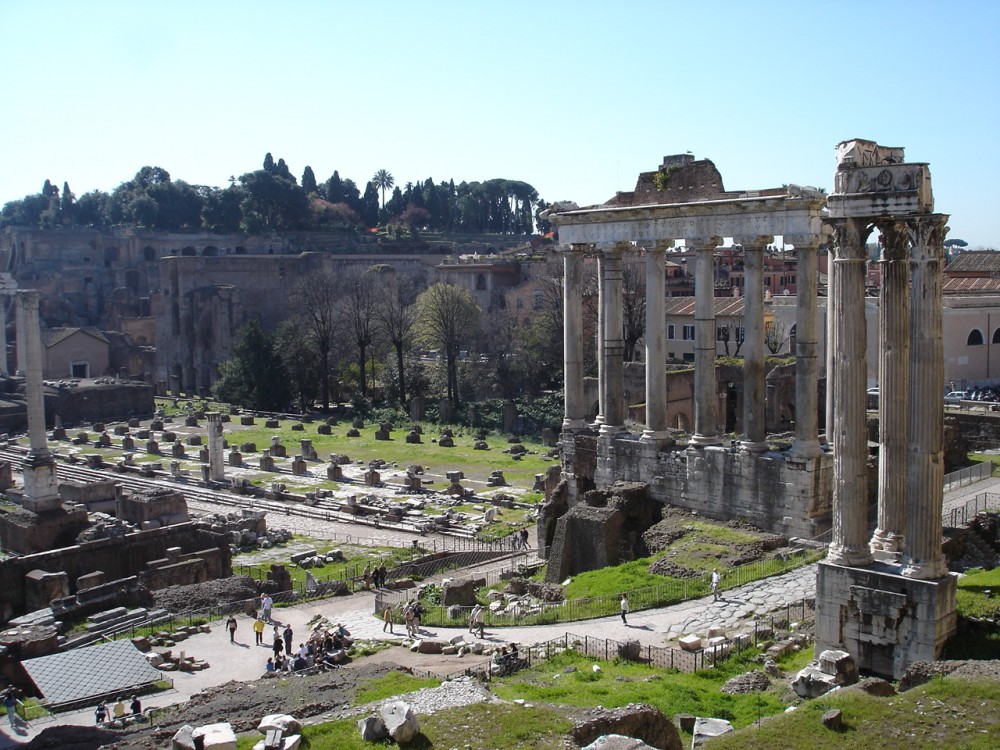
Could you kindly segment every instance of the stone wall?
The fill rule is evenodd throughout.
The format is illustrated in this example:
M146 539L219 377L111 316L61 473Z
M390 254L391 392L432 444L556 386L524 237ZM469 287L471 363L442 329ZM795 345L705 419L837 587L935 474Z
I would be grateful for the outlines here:
M71 593L75 593L77 579L98 570L105 574L105 580L112 580L141 574L151 561L167 559L170 548L179 548L182 556L197 552L199 558L205 560L207 577L214 579L232 575L232 562L227 538L196 527L193 522L129 534L113 539L105 539L46 552L12 558L0 562L0 588L4 593L4 611L0 611L0 621L5 622L11 618L25 613L25 577L30 571L39 570L53 572L66 571ZM208 554L203 550L218 550Z

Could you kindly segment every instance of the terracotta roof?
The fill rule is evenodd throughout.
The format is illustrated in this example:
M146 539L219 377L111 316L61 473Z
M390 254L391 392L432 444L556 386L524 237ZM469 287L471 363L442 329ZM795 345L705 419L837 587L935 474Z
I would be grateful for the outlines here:
M972 273L981 274L1000 273L1000 251L967 251L959 254L945 268L945 275L957 273Z
M742 315L744 311L744 299L740 297L713 297L715 312L716 317L729 317ZM695 316L696 297L673 297L667 299L665 303L665 315L688 316Z
M961 293L970 294L994 294L1000 291L1000 278L978 277L948 277L946 276L943 281L943 292L946 294L956 294Z
M56 328L44 330L41 333L42 342L45 347L50 348L80 331L105 343L108 343L108 339L95 328L68 327L66 328Z

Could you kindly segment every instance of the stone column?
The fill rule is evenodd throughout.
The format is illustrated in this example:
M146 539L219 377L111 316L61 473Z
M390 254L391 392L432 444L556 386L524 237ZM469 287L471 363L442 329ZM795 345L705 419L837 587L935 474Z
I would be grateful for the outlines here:
M18 364L24 370L29 440L29 450L22 464L24 488L23 504L26 509L37 512L61 507L55 461L47 446L44 404L42 348L39 319L39 296L36 290L21 290L16 293L19 353L23 355L23 361Z
M947 216L936 214L918 218L910 224L912 233L912 272L910 333L909 456L907 471L909 477L906 540L903 576L925 580L941 578L948 573L942 554L943 454L943 405L944 381L942 323L943 312L942 277Z
M563 430L576 430L585 427L584 417L586 410L583 385L583 287L582 279L583 254L581 245L573 245L569 251L563 253L564 275L563 291L564 321L564 413Z
M818 310L817 284L818 280L817 238L812 236L785 236L784 241L794 244L797 261L796 330L795 362L796 374L795 440L790 451L792 455L801 458L812 458L821 454L818 423L818 334L817 330Z
M665 249L674 245L672 240L656 242L654 246L646 250L646 328L645 335L646 427L640 441L660 446L670 439L667 425L665 345Z
M695 429L689 444L700 447L721 444L721 439L718 433L718 404L717 381L715 370L716 348L716 327L714 293L714 250L720 243L720 237L685 238L685 245L697 251L695 290L695 406L694 413Z
M834 260L834 250L831 245L828 250L826 329L826 383L825 406L825 440L831 450L833 449L833 436L835 419L834 410L834 383L836 364L836 322L838 309L836 264Z
M223 427L222 416L220 412L208 412L206 416L208 423L209 480L217 482L225 481L225 471Z
M7 300L6 295L0 293L0 373L4 374L8 374L7 347L6 324L6 304Z
M597 361L598 379L598 411L593 426L598 429L604 422L606 406L605 399L606 391L605 387L606 369L604 358L605 332L606 320L604 310L604 299L606 295L603 281L606 263L603 253L597 251L596 255L597 263L597 319L595 353Z
M879 440L880 446L878 492L878 524L870 543L873 554L879 559L888 562L899 562L906 526L907 473L901 469L907 465L908 443L907 425L908 421L910 308L909 234L905 222L887 222L878 225L882 247L879 322L880 341L879 358Z
M766 391L764 360L765 355L763 250L766 245L773 241L773 236L760 236L746 239L734 238L742 244L744 252L745 285L744 294L744 335L743 348L744 354L743 377L743 437L740 449L750 452L762 452L767 449L765 417Z
M603 395L603 421L599 429L602 435L615 434L623 430L625 418L623 369L624 357L622 252L630 243L619 243L599 249L603 260L601 280L601 311L603 330L603 348L602 353L603 375L601 382Z
M835 410L834 441L834 473L832 538L827 558L832 564L855 567L870 565L872 561L867 535L867 520L866 357L865 281L867 263L866 240L869 232L864 223L854 219L833 219L837 247L838 301L834 387Z

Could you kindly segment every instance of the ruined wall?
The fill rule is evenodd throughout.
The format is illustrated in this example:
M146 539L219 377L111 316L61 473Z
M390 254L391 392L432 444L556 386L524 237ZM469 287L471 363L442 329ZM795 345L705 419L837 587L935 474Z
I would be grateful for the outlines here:
M46 414L49 421L57 414L66 426L97 421L115 421L152 415L155 409L154 390L151 384L135 381L98 384L86 382L75 388L61 388L57 390L55 402L50 405L50 400L46 398Z
M167 549L179 547L183 556L209 549L218 550L218 553L197 556L206 560L208 575L212 578L232 576L231 555L227 538L196 527L192 522L127 535L114 539L105 539L46 552L8 559L0 562L0 591L4 592L4 599L9 600L11 614L5 619L25 613L25 576L35 569L51 572L66 571L72 593L76 591L76 580L81 576L100 570L105 573L105 581L142 574L149 562L168 558Z

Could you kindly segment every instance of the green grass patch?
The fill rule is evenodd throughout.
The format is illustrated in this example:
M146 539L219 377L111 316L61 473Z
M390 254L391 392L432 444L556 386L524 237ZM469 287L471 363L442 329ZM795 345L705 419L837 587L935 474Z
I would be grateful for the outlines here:
M383 562L389 569L423 554L423 550L415 550L411 547L400 548L388 547L359 547L323 541L315 545L317 552L325 554L334 549L340 549L344 554L343 560L305 569L285 561L285 565L295 585L304 585L306 581L306 572L310 573L317 581L334 580L343 580L362 576L365 566L370 563L373 569ZM273 560L273 554L265 555L258 551L239 555L234 559L234 575L247 575L261 580L266 578ZM268 557L267 561L255 562L254 557Z
M884 750L992 750L1000 746L1000 686L995 682L943 678L889 698L872 697L859 690L840 691L803 704L798 710L769 720L740 732L715 739L710 743L712 750L757 750L761 748L780 748L784 750L851 750L868 747ZM844 728L838 732L824 729L821 722L822 713L834 708L843 711Z
M956 603L959 614L966 617L989 618L1000 612L1000 568L995 568L991 570L975 569L967 571L965 575L960 577L957 582Z
M429 687L436 687L441 684L441 680L432 678L419 678L401 671L392 671L382 676L370 679L358 687L355 697L354 705L362 705L381 700L392 696L410 692Z

